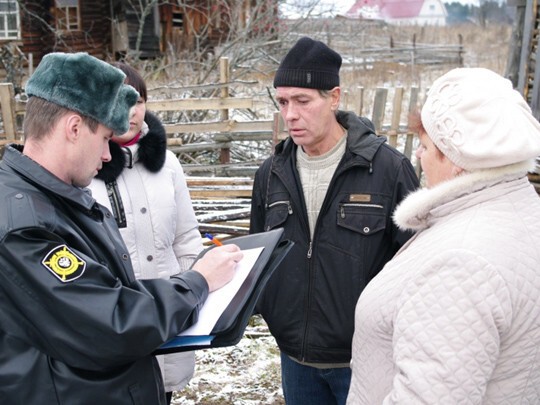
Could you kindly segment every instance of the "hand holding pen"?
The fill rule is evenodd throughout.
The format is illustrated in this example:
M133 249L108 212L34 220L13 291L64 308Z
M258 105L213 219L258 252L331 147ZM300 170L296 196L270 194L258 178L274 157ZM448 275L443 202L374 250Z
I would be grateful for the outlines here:
M236 264L243 258L243 253L236 244L230 244L222 245L220 241L208 234L204 235L213 242L218 248L209 249L193 266L193 270L197 271L202 274L208 284L210 292L218 289L229 282L235 273Z

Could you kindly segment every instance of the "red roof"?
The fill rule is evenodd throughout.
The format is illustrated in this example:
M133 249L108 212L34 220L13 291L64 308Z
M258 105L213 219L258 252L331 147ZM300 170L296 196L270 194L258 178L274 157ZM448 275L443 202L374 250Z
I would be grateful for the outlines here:
M386 19L413 18L418 16L425 0L357 0L355 4L354 4L345 15L353 17L359 16L362 8L368 8L370 9L377 8L381 18Z

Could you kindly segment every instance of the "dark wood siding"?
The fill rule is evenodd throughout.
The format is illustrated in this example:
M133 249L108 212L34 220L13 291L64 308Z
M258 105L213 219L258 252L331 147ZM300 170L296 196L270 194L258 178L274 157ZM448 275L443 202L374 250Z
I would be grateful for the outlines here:
M45 54L56 51L69 52L84 51L103 59L120 55L113 55L112 42L112 19L127 22L127 36L130 50L135 50L139 23L138 13L131 8L134 2L125 0L79 0L81 30L57 32L55 24L55 9L53 0L20 0L21 20L21 40L14 41L25 54L33 54L34 64L38 63ZM170 49L177 51L194 49L196 40L199 49L212 48L224 40L229 34L231 18L228 12L230 4L241 2L251 2L250 7L244 6L247 11L255 4L253 0L189 0L186 7L176 6L173 1L155 8L145 21L139 56L143 58L150 58L159 56ZM277 22L277 0L266 0L270 9L275 8L275 18ZM266 30L274 24L271 20L262 24L262 29ZM242 13L240 18L245 20L250 17Z
M77 52L84 51L101 58L105 57L110 50L111 27L109 5L109 0L80 1L80 13L81 29L76 31L66 31L61 34L57 33L55 27L54 4L52 0L37 1L33 0L22 0L21 5L21 31L22 41L21 50L27 54L32 52L36 65L45 54L56 51L69 52Z

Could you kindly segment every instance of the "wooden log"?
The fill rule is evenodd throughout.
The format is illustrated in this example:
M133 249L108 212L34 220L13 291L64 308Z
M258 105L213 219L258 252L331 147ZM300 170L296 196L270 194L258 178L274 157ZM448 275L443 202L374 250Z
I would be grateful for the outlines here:
M203 224L199 224L199 231L202 233L210 233L216 236L220 233L222 233L236 236L245 235L249 234L249 229L245 227L226 226L222 225L211 224L207 224L201 223Z
M200 207L203 209L211 204L211 206L219 209L220 206L232 207L236 206L239 207L243 206L247 206L251 204L251 199L247 198L226 198L222 199L216 199L212 200L202 199L203 200L193 199L192 204L195 208Z
M228 221L240 219L249 218L250 216L250 208L242 208L238 209L216 212L214 211L210 213L196 216L199 223L210 223Z

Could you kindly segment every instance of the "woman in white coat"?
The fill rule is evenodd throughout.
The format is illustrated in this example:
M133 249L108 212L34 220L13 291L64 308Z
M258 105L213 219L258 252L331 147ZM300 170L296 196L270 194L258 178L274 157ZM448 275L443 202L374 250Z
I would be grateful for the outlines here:
M395 211L394 220L402 228L416 231L415 235L368 285L357 302L352 353L352 381L347 404L540 404L540 199L525 175L540 152L540 126L526 103L509 81L486 69L461 68L452 70L434 82L418 120L420 143L417 153L425 175L426 188L410 194Z
M126 83L131 85L139 92L140 97L130 116L130 130L125 134L113 137L110 145L112 160L104 165L90 186L94 198L112 211L131 256L136 277L140 279L157 278L168 278L173 275L187 270L203 247L183 170L176 156L167 149L165 130L157 117L146 111L147 89L143 78L135 69L124 63L113 64L126 73ZM195 364L194 352L157 356L163 375L168 404L174 391L182 390L193 376Z

